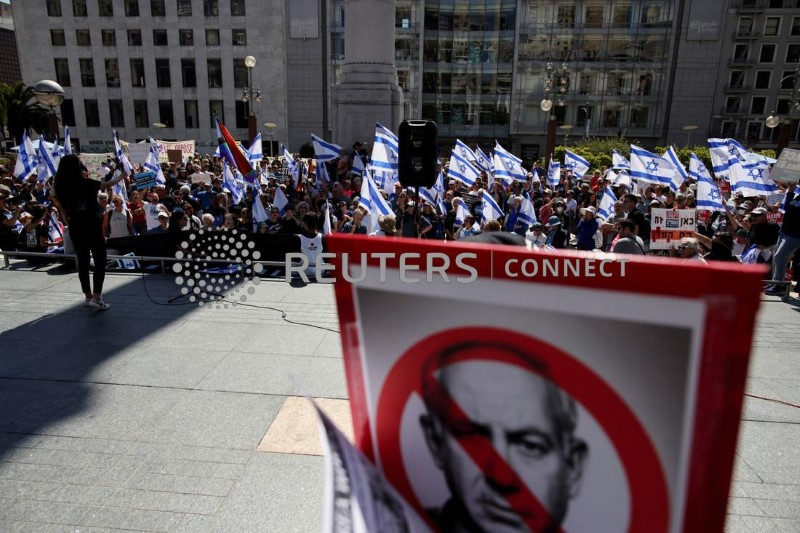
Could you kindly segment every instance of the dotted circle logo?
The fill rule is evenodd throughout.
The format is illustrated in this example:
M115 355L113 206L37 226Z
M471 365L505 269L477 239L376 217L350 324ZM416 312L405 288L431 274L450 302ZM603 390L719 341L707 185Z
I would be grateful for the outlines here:
M181 261L174 262L173 270L177 276L174 282L181 287L180 291L182 295L187 295L190 301L210 309L224 309L247 301L247 295L255 294L255 286L261 282L259 275L264 271L263 265L257 262L261 257L261 253L255 249L255 244L250 238L248 233L236 230L224 231L200 230L189 235L188 240L181 242L181 248L174 256Z

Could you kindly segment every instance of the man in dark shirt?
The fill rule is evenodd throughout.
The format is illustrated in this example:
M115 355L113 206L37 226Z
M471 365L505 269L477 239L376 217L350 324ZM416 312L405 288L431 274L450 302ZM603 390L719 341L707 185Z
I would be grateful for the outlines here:
M752 222L749 234L748 242L748 246L757 245L761 250L771 247L777 243L780 231L780 227L777 224L768 222L767 217L767 212L765 208L759 207L751 211L750 215Z
M773 260L773 265L772 280L780 282L784 280L788 261L796 251L800 249L800 198L795 193L796 184L791 184L786 193L786 197L784 203L784 217L779 236ZM779 294L783 292L778 286L773 285L767 289L768 294Z
M645 246L645 251L649 245L651 226L645 215L640 211L636 209L637 199L636 195L630 194L625 194L623 202L623 209L625 213L625 218L633 221L636 226L634 233L641 238Z

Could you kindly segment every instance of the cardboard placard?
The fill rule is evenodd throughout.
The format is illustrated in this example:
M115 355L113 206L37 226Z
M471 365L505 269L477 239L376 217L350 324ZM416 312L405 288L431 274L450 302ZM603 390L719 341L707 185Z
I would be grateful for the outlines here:
M167 151L167 158L170 163L174 163L178 164L182 163L183 159L183 152L180 150L175 150L171 149Z
M147 189L153 187L157 186L156 174L153 172L146 172L134 174L134 178L136 185L137 190Z
M445 245L408 239L328 235L327 248L336 255L336 295L356 446L377 464L395 490L432 529L459 530L467 516L483 531L506 529L569 531L721 531L724 526L755 315L759 304L762 268L565 251L558 253L459 242ZM681 283L653 283L676 278Z
M686 237L692 237L697 229L696 221L697 213L695 209L672 210L661 208L655 208L651 210L651 221L650 250L667 249L673 248L675 243Z
M770 179L777 182L788 183L797 183L800 178L800 150L788 148L784 148L770 172Z

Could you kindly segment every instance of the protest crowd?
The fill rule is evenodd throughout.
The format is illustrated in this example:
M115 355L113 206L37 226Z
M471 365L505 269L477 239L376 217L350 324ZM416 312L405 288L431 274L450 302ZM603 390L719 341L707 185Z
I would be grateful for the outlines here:
M672 256L700 262L733 261L770 264L774 281L797 279L800 269L800 200L795 195L795 183L776 184L768 179L770 160L751 153L733 139L711 140L714 175L694 154L688 170L674 157L657 155L632 145L630 161L615 151L612 166L590 169L587 161L568 150L563 163L550 160L546 169L539 160L529 167L498 144L490 157L457 141L450 158L441 160L439 177L432 188L404 189L397 179L397 172L379 163L396 161L397 138L379 124L371 151L362 142L345 149L312 136L316 157L303 159L282 147L281 156L269 158L222 140L216 155L195 155L180 162L159 162L156 145L144 165L131 165L121 149L101 167L96 179L109 179L117 165L130 169L127 179L99 197L104 236L109 239L161 233L171 237L188 230L230 231L234 229L262 234L291 234L344 233L440 240L463 240L482 233L507 232L529 247ZM55 161L31 163L37 152L25 154L23 144L15 166L0 167L0 249L34 252L64 251L65 222L51 200ZM658 211L691 213L692 227L659 234L652 218ZM728 157L715 160L713 142L719 141ZM53 260L29 256L32 265ZM768 286L767 291L780 292L780 287ZM756 176L750 182L739 176Z

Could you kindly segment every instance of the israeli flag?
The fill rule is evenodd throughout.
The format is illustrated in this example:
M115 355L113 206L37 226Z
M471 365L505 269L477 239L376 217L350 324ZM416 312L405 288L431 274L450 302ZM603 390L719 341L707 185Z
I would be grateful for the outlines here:
M292 155L287 149L284 145L280 145L280 150L287 164L288 169L291 176L296 180L297 180L299 174L299 170L298 165Z
M125 180L119 180L113 187L113 194L120 196L127 204L129 201L126 184L125 185Z
M468 161L462 157L458 151L454 150L451 153L448 173L449 177L461 182L468 187L471 187L479 177L480 175L477 169Z
M19 152L14 171L14 175L21 181L26 180L33 172L37 171L38 159L33 144L28 135L27 132L23 132L23 138L19 148Z
M71 139L69 130L69 126L65 126L64 131L64 146L63 150L65 155L71 155L72 153Z
M561 178L561 164L553 160L551 155L550 159L547 172L547 184L553 187L557 186L560 182Z
M612 177L612 185L617 187L621 186L625 186L629 191L632 190L633 184L628 171L623 170L618 173ZM611 172L608 176L612 176Z
M240 183L236 181L227 162L223 160L223 189L231 194L234 205L239 204L244 198L244 188Z
M647 182L670 186L675 169L674 165L669 161L653 153L643 149L635 145L631 145L631 160L630 158L631 169L630 174L632 178L636 179L640 182Z
M328 172L327 167L321 159L317 159L316 170L316 177L318 183L331 183L331 179Z
M470 162L477 162L477 156L465 143L458 139L457 138L455 145L454 150L458 151L462 158Z
M115 152L116 156L123 167L128 174L131 175L133 174L133 168L130 162L125 154L122 149L117 130L112 130L112 134L114 142Z
M38 183L45 183L49 178L54 177L56 173L57 166L50 151L46 146L45 142L39 142Z
M630 162L624 156L614 149L612 153L612 170L630 170Z
M260 197L260 186L255 186L252 188L253 200L251 211L253 220L253 230L256 231L259 223L265 222L269 219L269 215L266 210Z
M581 180L586 173L590 168L588 161L584 158L566 149L564 159L564 168L572 170L574 176Z
M57 164L60 159L64 154L64 149L59 144L57 138L53 144L51 154L54 160Z
M370 161L370 168L376 183L380 182L381 189L392 193L394 184L398 180L399 166L399 142L397 136L392 132L378 123L376 123L375 134L372 153Z
M670 148L661 156L673 164L676 169L671 181L670 186L672 190L677 191L681 185L685 181L688 176L687 170L680 161L673 146L668 147Z
M444 201L444 181L443 172L441 169L432 188L420 188L420 194L421 196L425 195L426 201L429 201L433 205L437 206L442 214L447 210Z
M730 159L735 157L741 161L747 161L750 154L746 148L734 139L728 138L723 139L719 138L711 138L707 140L709 148L713 171L717 177L729 178Z
M419 195L422 200L429 204L433 206L437 205L436 194L433 188L424 188L420 187L419 191Z
M493 159L494 169L494 174L495 178L508 182L515 180L522 181L527 181L527 173L521 165L522 160L504 149L500 144L496 142Z
M475 162L482 171L487 173L487 175L492 175L494 172L494 168L492 164L492 158L486 155L480 148L481 147L476 147L476 149L474 152L476 158Z
M597 211L597 217L604 220L607 220L615 214L613 207L618 200L612 189L608 187L604 190L602 198Z
M327 200L322 210L322 214L324 218L323 225L322 229L323 235L329 235L333 233L331 216L330 211L330 206Z
M157 157L151 150L143 166L148 172L152 172L156 175L156 179L157 183L162 185L166 183L165 177L162 170L161 166L158 162Z
M523 197L520 210L518 213L518 220L522 221L526 224L530 226L536 224L538 221L535 213L535 209L532 202L527 198Z
M458 203L456 210L456 214L454 222L454 227L461 227L464 223L469 215L470 214L466 208L464 202L460 198L456 198L453 202L457 201Z
M363 160L360 155L356 155L353 160L352 164L351 171L358 174L358 175L363 176L366 170Z
M338 158L341 151L341 147L332 143L326 141L311 133L311 138L315 153L315 156L318 161L329 161Z
M733 194L740 193L744 196L769 196L767 195L778 193L779 189L775 183L767 177L764 176L764 170L758 166L752 166L746 169L738 158L734 157L729 160L728 167L728 174L731 185L731 191Z
M48 239L53 242L63 241L63 228L61 224L56 217L54 213L51 213L50 218L48 222Z
M123 257L127 257L129 259L117 259L117 268L124 270L137 270L141 267L139 261L132 258L136 257L134 253L131 252L124 255Z
M245 152L251 164L259 161L263 160L262 137L260 131L250 144L250 148L245 150Z
M275 190L273 200L273 205L278 208L281 215L285 215L285 209L289 203L288 199L279 186Z
M389 215L393 214L390 206L381 193L368 171L363 178L360 194L360 206L363 206L369 213L368 227L369 233L379 230L378 219L379 215Z
M481 193L482 206L481 215L483 221L494 220L500 219L505 215L495 200L486 190L482 190Z
M704 163L692 152L690 156L689 175L697 182L696 201L696 207L701 210L705 210L725 212L725 208L722 195L718 187L711 177Z

